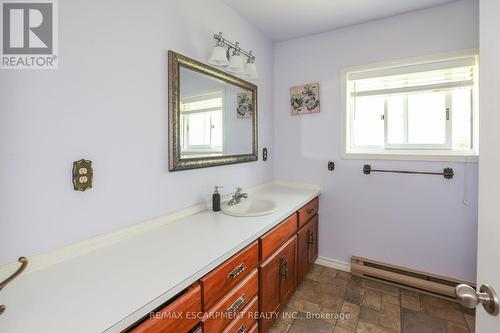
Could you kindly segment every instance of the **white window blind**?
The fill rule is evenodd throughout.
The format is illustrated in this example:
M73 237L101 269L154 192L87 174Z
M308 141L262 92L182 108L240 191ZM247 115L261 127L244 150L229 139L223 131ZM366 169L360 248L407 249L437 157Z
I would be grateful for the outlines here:
M216 91L194 96L186 97L181 98L181 112L184 114L196 112L207 112L221 109L223 104L222 95L222 91Z
M454 88L472 86L474 82L474 58L445 62L441 62L429 64L408 66L403 68L391 68L384 70L375 70L349 74L348 80L351 87L351 97L378 95L387 95L429 90L442 90ZM436 69L437 66L442 66L442 68Z

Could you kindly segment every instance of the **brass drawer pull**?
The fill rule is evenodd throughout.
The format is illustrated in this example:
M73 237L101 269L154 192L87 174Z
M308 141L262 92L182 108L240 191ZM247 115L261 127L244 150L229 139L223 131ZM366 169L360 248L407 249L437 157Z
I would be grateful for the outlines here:
M237 329L236 333L246 333L247 330L246 329L243 323L238 330Z
M21 263L21 266L9 277L4 281L0 283L0 291L11 282L21 274L26 268L28 264L28 259L25 257L20 257L17 261ZM0 315L4 313L6 308L5 305L0 305Z
M308 243L309 245L313 245L314 243L314 235L312 231L310 229L308 232Z
M238 266L232 271L229 274L228 272L227 278L228 280L236 277L242 273L246 268L246 265L243 263Z
M314 212L316 210L313 208L309 208L307 211L308 214L310 214Z
M233 313L244 303L245 299L245 295L243 294L229 307L226 311L227 314L231 314Z

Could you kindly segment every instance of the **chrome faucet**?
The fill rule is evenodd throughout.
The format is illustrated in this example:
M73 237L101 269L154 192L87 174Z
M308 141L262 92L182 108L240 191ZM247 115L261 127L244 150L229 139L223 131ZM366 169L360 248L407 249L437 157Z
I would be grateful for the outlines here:
M246 193L242 193L242 188L238 187L237 187L235 192L232 197L231 200L228 201L227 205L231 206L236 204L240 203L242 198L247 198L248 196L248 194Z

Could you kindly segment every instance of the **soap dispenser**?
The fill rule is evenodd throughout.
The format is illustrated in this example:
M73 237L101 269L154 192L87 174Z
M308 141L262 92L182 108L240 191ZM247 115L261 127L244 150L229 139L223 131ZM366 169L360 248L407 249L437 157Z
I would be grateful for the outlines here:
M214 212L220 211L220 194L218 191L218 189L224 187L222 186L215 186L215 190L212 197L212 208Z

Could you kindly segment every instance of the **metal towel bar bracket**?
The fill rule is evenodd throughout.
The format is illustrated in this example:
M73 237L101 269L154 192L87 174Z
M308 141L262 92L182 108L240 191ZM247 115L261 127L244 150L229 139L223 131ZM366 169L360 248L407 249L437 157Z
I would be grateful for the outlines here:
M373 172L393 173L412 174L433 175L437 175L442 176L446 179L451 179L454 177L454 173L452 168L444 168L443 172L424 172L418 171L396 170L374 169L371 168L371 165L366 164L368 165L364 165L363 169L363 173L367 175L371 174Z
M26 268L28 264L28 259L25 257L20 257L17 261L21 263L21 266L12 275L2 282L0 284L0 291L11 282L21 274ZM6 308L5 305L0 305L0 315L4 313Z

